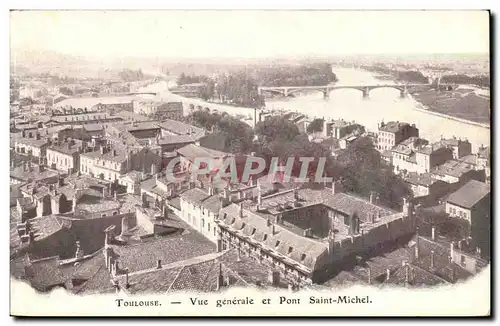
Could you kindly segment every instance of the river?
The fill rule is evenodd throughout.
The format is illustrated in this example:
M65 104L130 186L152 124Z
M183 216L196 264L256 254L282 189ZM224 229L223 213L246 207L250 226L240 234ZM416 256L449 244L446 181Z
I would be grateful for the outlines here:
M417 110L420 105L410 96L402 99L398 90L390 88L379 88L371 91L368 99L363 99L361 91L353 89L341 89L332 91L328 100L323 99L321 91L286 99L271 99L266 101L266 108L276 110L283 109L305 113L312 117L321 117L338 119L351 120L366 126L368 130L376 131L379 122L397 121L415 123L420 130L420 136L432 142L444 137L449 138L454 136L458 138L465 138L472 142L473 152L482 144L490 146L490 129L434 115ZM373 73L357 69L333 67L338 79L337 85L361 85L394 84L393 81L376 79ZM219 110L234 114L238 113L246 115L253 114L253 110L246 108L237 108L232 106L216 104L210 104L209 107L215 107ZM175 98L198 105L205 105L203 101L196 99L187 99L165 92L162 97ZM149 85L147 89L161 92L166 89L166 82Z

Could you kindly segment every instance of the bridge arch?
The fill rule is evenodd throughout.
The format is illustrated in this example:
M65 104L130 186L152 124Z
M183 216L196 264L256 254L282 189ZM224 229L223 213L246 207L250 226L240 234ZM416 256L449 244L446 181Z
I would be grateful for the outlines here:
M375 89L386 88L390 88L395 89L401 92L404 91L405 91L406 87L405 86L397 85L378 85L374 86L371 86L369 89L370 91Z

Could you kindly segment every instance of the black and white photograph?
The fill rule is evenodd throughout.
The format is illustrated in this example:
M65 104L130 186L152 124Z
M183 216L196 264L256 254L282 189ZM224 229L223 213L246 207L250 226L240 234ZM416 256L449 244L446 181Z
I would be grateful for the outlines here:
M10 264L11 314L20 316L121 315L244 315L357 315L349 310L376 315L490 315L490 285L491 239L490 12L486 10L356 10L10 10ZM402 304L400 313L388 305ZM459 295L465 302L452 306Z

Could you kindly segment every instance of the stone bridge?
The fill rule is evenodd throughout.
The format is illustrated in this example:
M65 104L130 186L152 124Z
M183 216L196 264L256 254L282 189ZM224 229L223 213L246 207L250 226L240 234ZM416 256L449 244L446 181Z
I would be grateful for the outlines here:
M296 92L307 90L314 90L322 92L325 99L328 99L331 91L342 89L354 89L358 90L362 92L363 98L368 98L371 90L379 88L391 88L396 89L400 91L400 97L405 98L408 94L408 89L423 88L421 87L429 88L436 85L424 84L381 84L377 85L343 85L307 86L295 86L273 87L259 87L258 90L259 95L265 92L280 94L286 97Z

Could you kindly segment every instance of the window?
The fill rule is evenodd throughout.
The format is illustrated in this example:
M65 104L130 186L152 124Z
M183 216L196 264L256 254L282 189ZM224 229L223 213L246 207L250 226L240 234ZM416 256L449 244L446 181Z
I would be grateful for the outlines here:
M205 226L205 221L206 220L202 219L202 228L206 227Z
M210 232L210 223L208 223L208 232Z
M464 266L466 265L466 257L463 255L461 255L461 265Z

